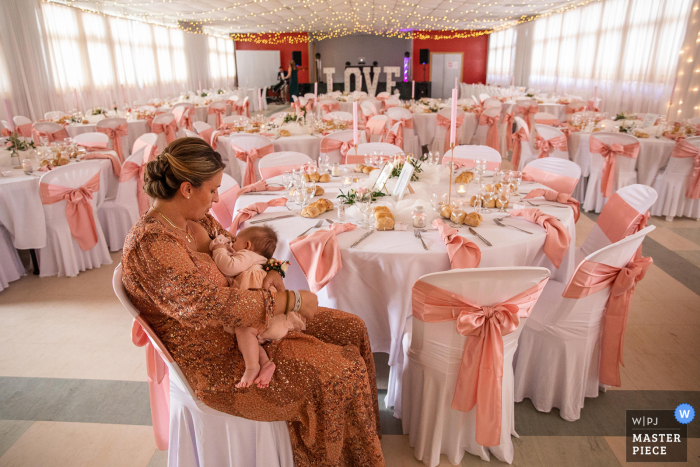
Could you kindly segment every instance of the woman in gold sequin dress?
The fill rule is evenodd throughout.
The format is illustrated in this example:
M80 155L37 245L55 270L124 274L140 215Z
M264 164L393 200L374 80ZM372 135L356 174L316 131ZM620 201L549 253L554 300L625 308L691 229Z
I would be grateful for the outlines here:
M222 412L258 421L288 421L296 466L384 466L379 438L379 420L375 369L366 327L360 318L341 311L317 307L316 295L303 291L301 313L309 322L305 333L291 332L279 342L266 344L265 350L277 367L269 387L264 389L253 387L238 389L234 386L244 373L245 365L234 336L224 331L224 327L252 326L264 329L268 320L289 308L281 279L277 273L269 273L265 285L274 285L279 292L272 294L267 289L240 291L230 288L209 255L209 240L219 233L229 234L207 212L216 200L224 166L219 155L202 140L184 137L172 143L146 168L144 189L155 201L153 206L130 231L123 250L123 281L129 296L178 363L198 397L207 405Z

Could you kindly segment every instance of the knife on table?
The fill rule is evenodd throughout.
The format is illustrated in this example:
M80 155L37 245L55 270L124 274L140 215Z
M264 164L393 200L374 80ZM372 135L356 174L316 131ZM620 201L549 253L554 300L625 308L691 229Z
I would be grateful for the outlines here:
M489 246L492 246L492 244L482 236L475 231L472 227L469 227L469 231L473 234L475 235L486 244Z
M287 218L294 217L297 215L295 214L288 214L286 215L285 215L274 217L259 220L251 221L250 224L256 224L270 221L274 220Z
M370 235L375 231L373 230L369 230L371 231L366 232L361 238L354 243L352 244L350 248L354 248L355 247Z

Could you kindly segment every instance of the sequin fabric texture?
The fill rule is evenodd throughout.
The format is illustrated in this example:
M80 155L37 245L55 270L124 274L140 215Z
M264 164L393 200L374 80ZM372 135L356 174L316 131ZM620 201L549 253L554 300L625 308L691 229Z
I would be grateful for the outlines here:
M224 331L223 326L243 326L264 328L273 314L275 298L266 290L240 291L230 287L208 254L189 250L184 241L153 217L145 216L129 231L123 251L123 282L130 298L174 357L198 397L207 405L222 412L259 421L287 421L296 466L384 466L384 461L379 440L379 416L375 368L366 327L359 317L337 310L320 308L304 333L290 332L284 339L263 346L276 368L269 388L235 388L246 368L234 336ZM225 229L208 215L200 223L212 237Z

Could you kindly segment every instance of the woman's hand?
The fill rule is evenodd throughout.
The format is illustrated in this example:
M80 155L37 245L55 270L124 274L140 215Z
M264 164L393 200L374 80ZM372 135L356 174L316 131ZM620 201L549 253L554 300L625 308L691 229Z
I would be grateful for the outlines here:
M276 290L280 292L286 290L281 276L278 272L273 270L274 271L269 271L263 281L262 287L265 289L270 289L270 287L275 287Z
M308 321L313 320L318 308L318 300L317 295L309 291L303 290L298 290L301 295L301 307L298 313L303 316Z

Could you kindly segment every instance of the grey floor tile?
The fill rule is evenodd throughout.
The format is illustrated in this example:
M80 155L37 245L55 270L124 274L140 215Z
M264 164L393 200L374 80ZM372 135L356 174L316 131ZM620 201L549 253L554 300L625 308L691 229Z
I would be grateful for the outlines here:
M700 245L700 228L673 228L669 230L695 243L696 244Z
M380 426L381 434L394 435L399 435L403 434L401 420L394 417L393 414L393 409L387 409L384 403L384 398L386 395L386 390L378 390L380 418Z
M0 420L0 457L15 443L34 422L35 421L17 420Z
M167 467L168 453L167 451L162 451L156 450L150 460L146 467Z
M614 453L603 437L595 437L591 436L579 437L555 436L557 437L531 437L542 467L564 466L571 467L616 467L621 466Z
M700 268L687 259L681 254L671 251L647 236L643 243L643 255L652 257L655 265L659 267L665 272L695 293L700 295Z

